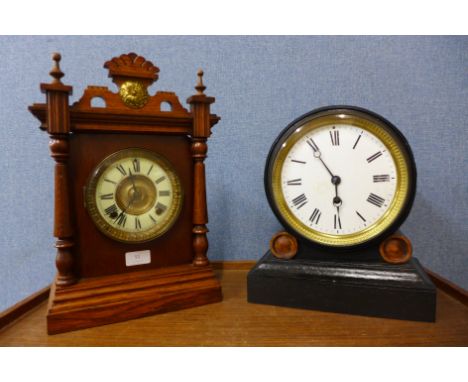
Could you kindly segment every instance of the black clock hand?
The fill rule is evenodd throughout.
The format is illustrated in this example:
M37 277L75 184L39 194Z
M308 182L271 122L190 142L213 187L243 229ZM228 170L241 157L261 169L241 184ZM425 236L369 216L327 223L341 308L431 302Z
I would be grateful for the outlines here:
M121 213L117 215L117 216L114 220L114 222L118 220L122 215L124 215L127 210L131 205L134 201L135 197L135 194L134 194L129 201L125 207L121 212Z
M342 204L342 200L338 195L338 184L340 184L341 180L339 176L335 176L332 178L332 182L335 186L335 196L333 199L333 204L337 209L337 214L335 218L335 229L337 226L341 229L340 211L340 207Z
M335 196L333 199L333 203L336 207L337 204L338 206L342 204L342 199L339 197L338 192L338 186L341 182L341 178L338 176L333 176L332 178L332 182L335 186Z
M320 150L313 139L311 138L307 142L312 149L313 149L313 153L314 157L319 159L326 169L331 176L331 181L335 186L335 197L333 198L333 202L334 206L336 206L338 210L338 220L339 218L339 207L342 203L341 199L338 195L338 186L341 182L341 178L338 176L333 174L321 157L321 153Z
M138 198L139 196L138 190L134 181L134 176L129 167L129 172L130 176L129 177L132 183L132 187L134 191L134 194L132 194L136 197L134 198Z
M314 139L309 139L311 140L306 142L311 146L312 150L313 148L313 153L314 157L319 159L331 176L333 178L334 176L330 169L328 167L325 163L321 157L321 153L320 150L316 144L313 140Z
M335 230L338 226L339 229L341 229L341 222L340 218L339 205L335 205L337 209L337 214L335 218L336 219L335 222Z
M133 174L129 168L129 175L130 173L129 177L132 183L132 186L134 190L134 193L137 193L137 189L134 181L134 177Z

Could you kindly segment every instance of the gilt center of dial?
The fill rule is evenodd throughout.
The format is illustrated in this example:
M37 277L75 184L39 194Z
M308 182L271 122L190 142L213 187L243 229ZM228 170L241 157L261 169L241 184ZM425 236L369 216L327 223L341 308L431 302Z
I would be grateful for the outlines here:
M157 192L156 187L148 177L141 175L130 175L117 184L115 195L116 203L121 210L133 215L142 215L149 211L155 204Z

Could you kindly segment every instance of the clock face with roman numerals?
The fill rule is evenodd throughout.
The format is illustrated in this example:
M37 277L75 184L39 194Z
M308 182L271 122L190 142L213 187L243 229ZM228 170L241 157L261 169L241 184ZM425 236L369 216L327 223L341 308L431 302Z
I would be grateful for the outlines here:
M88 212L99 230L110 238L123 242L135 243L149 241L167 232L176 220L181 209L182 201L182 191L179 179L168 161L162 157L147 150L132 148L116 152L102 161L95 169L89 181L85 191L85 199Z
M414 197L416 172L412 155L406 140L396 128L383 118L367 110L349 107L331 107L312 112L293 122L279 137L272 148L267 164L265 184L268 197L274 212L285 226L302 237L323 246L348 248L365 245L397 229L408 213Z

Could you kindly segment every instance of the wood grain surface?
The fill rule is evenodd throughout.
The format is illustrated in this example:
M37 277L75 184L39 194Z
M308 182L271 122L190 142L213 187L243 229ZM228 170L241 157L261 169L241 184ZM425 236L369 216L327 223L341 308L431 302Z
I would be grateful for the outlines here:
M203 346L468 346L468 308L458 301L442 291L438 291L437 323L426 323L374 318L253 304L246 303L246 280L247 270L233 270L227 267L215 271L222 284L224 298L222 302L176 312L172 312L120 323L51 336L46 335L46 304L44 303L21 319L0 331L0 345L5 346Z
M191 112L182 106L176 94L171 92L160 92L149 96L148 87L158 78L159 68L145 58L134 53L123 54L105 62L104 67L109 70L109 76L119 89L117 94L102 86L88 86L80 100L69 106L69 96L73 88L60 82L64 74L60 68L61 54L53 53L52 83L42 83L40 88L46 95L47 104L34 104L28 110L41 121L40 128L49 132L51 157L55 160L54 217L54 234L57 251L56 261L57 275L50 293L48 319L49 334L136 318L163 311L172 311L220 301L222 296L219 284L210 268L209 275L196 281L181 275L174 277L179 271L161 276L160 269L186 266L189 274L196 275L195 267L208 268L207 210L204 160L208 149L207 142L212 128L221 118L210 113L210 106L216 99L204 94L203 71L199 70L197 74L196 94L187 99ZM162 236L145 243L122 242L105 237L96 227L85 204L84 192L91 178L96 176L96 169L99 163L113 153L130 147L146 149L162 156L173 166L173 171L180 177L183 194L182 210L172 228ZM128 268L123 255L142 250L151 251L151 262ZM117 287L121 281L108 283L112 275L123 275L123 288ZM145 272L149 270L156 272L149 277ZM131 275L131 280L124 280L127 273ZM99 106L93 103L100 100Z

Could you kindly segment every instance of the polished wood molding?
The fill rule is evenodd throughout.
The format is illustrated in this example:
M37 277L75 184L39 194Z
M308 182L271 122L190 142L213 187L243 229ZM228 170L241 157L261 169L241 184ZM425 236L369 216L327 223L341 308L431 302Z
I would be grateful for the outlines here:
M464 289L450 281L444 278L438 274L426 268L423 268L436 286L438 288L442 290L468 307L468 291Z
M49 334L54 334L130 320L158 313L163 313L222 301L221 286L210 266L198 267L189 264L170 267L85 279L74 285L62 287L55 282L52 286L47 321L47 329Z
M174 135L184 135L192 133L193 125L193 117L172 112L146 113L136 110L126 110L124 114L123 111L104 108L71 108L70 113L70 118L73 132L118 132L135 134L142 133L150 133ZM47 105L35 103L28 108L31 113L41 122L40 130L48 130L47 111ZM209 119L211 126L215 125L221 118L211 113ZM139 126L136 130L134 126Z
M48 299L50 291L50 285L33 294L22 300L6 310L0 313L0 330L5 327L12 323L22 316L30 311L36 307L44 301Z

